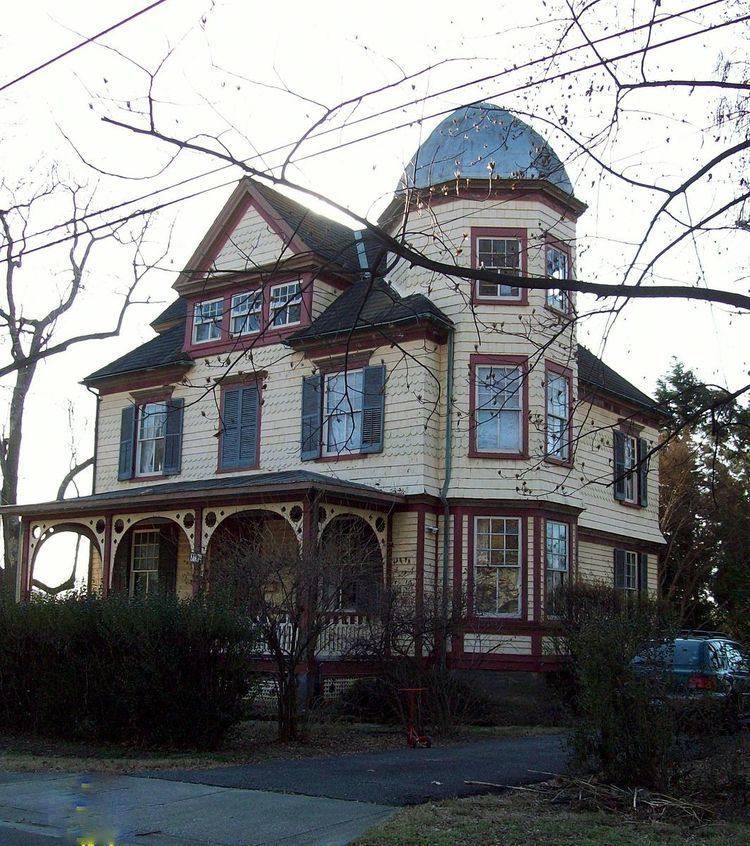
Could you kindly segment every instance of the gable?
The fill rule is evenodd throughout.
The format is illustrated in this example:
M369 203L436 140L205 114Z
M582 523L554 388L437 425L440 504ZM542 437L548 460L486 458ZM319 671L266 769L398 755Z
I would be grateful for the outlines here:
M224 272L251 270L260 266L275 263L280 258L289 258L295 253L286 239L279 234L251 201L233 228L223 235L223 245L217 244L218 249L212 261L209 255L208 269Z

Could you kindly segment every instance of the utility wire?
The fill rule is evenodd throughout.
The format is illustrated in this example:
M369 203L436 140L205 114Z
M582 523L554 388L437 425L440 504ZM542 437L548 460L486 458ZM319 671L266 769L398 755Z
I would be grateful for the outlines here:
M365 115L340 125L330 126L310 136L309 141L357 125L422 102L426 102L437 97L508 75L563 56L634 33L652 26L650 21L578 45L505 69L496 73L445 89L369 115ZM189 183L231 168L233 164L224 164L122 202L81 215L77 220L81 221L102 215L151 198ZM695 12L705 10L726 0L709 0L696 6L668 15L656 22L659 25ZM288 142L242 160L245 164L293 147L295 142ZM45 234L48 234L68 225L69 220L27 235L27 241ZM207 193L233 183L234 181L203 189ZM335 146L310 155L315 157L339 148ZM420 122L445 114L452 110L421 118ZM494 96L501 96L519 89L510 89ZM186 196L188 200L199 194L193 193ZM537 85L548 80L544 79L532 84ZM401 128L409 123L393 127L393 129ZM373 136L364 136L361 140L367 140ZM54 241L49 246L57 245L60 241ZM163 208L160 204L152 210ZM581 69L576 69L569 73L575 73Z
M110 33L124 25L134 20L147 12L165 3L168 0L157 0L148 6L119 21L96 34L87 38L61 53L51 58L39 65L27 71L21 75L1 85L0 86L0 93L14 85L26 79L102 37Z

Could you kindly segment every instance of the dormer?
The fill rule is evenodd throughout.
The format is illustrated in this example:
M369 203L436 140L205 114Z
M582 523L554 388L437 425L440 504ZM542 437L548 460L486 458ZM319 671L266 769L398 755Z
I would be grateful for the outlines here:
M347 290L368 270L373 250L361 234L344 225L328 219L256 180L245 178L239 184L173 286L186 304L184 351L194 357L277 343L309 326L341 292Z

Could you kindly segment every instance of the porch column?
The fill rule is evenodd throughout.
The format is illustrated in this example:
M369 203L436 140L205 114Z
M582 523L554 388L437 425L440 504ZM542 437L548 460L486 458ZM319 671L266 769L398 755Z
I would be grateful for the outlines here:
M105 519L104 546L102 560L102 599L107 598L110 593L112 570L112 516L108 514Z
M30 543L31 523L30 518L23 517L21 521L19 540L20 552L20 556L18 572L16 575L16 582L15 591L16 601L27 601L30 597L30 583L31 579L30 568Z
M424 566L426 522L425 515L425 505L419 504L417 514L417 537L416 560L415 608L418 622L422 620L424 601ZM417 657L422 657L423 638L420 624L415 636L415 651Z
M194 532L194 547L193 552L204 555L200 563L192 565L192 593L195 597L200 589L201 576L203 575L205 566L205 553L203 549L203 506L196 506L194 510L195 517Z

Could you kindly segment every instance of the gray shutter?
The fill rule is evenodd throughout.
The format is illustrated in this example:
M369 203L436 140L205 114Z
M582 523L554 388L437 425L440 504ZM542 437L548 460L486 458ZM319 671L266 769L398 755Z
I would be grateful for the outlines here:
M648 505L648 466L649 460L647 457L649 450L648 442L644 439L638 439L638 486L639 504L644 507Z
M639 553L638 558L638 588L640 592L647 592L648 588L648 557L646 553Z
M118 480L127 480L133 478L134 474L134 451L136 416L136 407L132 403L123 409L121 415L121 423L119 457L118 468Z
M613 433L613 444L614 448L613 465L613 472L614 498L621 501L625 499L626 491L625 443L625 433L615 430Z
M181 460L184 399L170 399L166 404L167 412L165 431L165 442L164 475L178 475L181 470Z
M625 550L619 549L614 549L614 587L621 590L625 589Z
M382 365L363 368L363 400L361 453L367 453L383 452L385 367Z
M240 420L240 389L224 390L223 397L223 404L221 425L220 450L220 469L231 469L239 466Z
M239 457L239 467L251 467L257 464L257 445L259 406L259 392L256 386L241 388L240 396Z
M319 458L321 454L322 408L322 377L318 375L303 377L302 392L301 431L301 461Z

